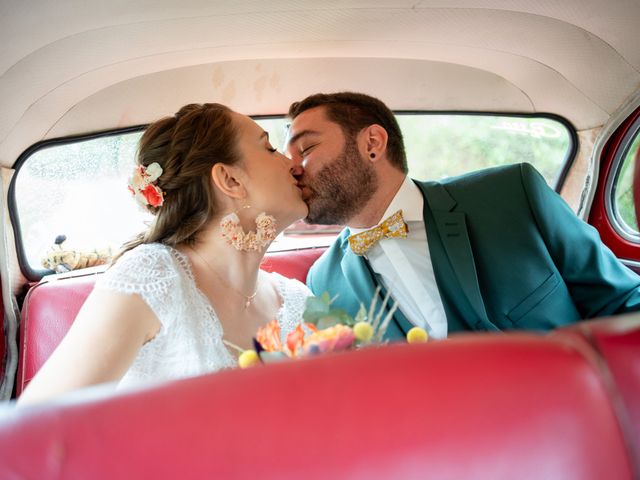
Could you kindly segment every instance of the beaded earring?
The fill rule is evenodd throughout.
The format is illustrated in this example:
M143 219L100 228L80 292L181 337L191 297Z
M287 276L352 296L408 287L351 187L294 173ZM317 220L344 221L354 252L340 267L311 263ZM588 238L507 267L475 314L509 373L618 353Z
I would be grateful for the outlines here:
M270 242L274 240L276 236L276 222L274 217L262 212L255 218L256 232L251 231L245 232L242 228L236 211L223 217L220 223L222 231L221 235L231 245L236 249L240 251L260 251ZM251 209L250 205L245 205L240 209Z

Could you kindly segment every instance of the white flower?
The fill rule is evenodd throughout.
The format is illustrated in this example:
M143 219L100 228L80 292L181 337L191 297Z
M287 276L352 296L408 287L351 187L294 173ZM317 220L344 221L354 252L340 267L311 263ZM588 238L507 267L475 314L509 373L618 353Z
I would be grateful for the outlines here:
M154 162L146 167L146 174L148 177L147 182L149 183L153 182L159 178L162 175L163 171L160 165L156 162Z

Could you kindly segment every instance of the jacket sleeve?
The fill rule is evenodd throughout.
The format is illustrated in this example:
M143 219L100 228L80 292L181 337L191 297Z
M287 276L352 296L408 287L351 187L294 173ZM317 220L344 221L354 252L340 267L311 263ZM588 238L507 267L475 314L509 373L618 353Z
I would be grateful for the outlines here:
M640 277L623 265L601 241L597 230L577 217L561 197L548 186L542 176L529 164L522 164L521 169L523 185L535 220L550 253L567 286L572 297L582 317L587 318L640 310Z
M317 260L310 268L307 275L306 279L306 283L309 288L315 296L319 295L315 288L314 287L314 273L316 268Z

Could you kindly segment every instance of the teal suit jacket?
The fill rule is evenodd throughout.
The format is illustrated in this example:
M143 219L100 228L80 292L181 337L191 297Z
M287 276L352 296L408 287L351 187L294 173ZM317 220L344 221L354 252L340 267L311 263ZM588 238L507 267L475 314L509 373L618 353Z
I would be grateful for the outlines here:
M640 310L640 277L620 263L609 249L602 244L596 230L578 218L530 164L519 164L485 170L441 182L416 182L424 197L424 214L429 249L450 332L462 330L482 330L491 331L515 329L550 330L582 319ZM314 294L319 295L325 291L338 296L334 304L355 315L361 302L368 306L379 282L364 259L352 253L348 245L348 229L345 229L333 244L310 269L307 282ZM411 326L400 310L386 333L389 339L402 337Z

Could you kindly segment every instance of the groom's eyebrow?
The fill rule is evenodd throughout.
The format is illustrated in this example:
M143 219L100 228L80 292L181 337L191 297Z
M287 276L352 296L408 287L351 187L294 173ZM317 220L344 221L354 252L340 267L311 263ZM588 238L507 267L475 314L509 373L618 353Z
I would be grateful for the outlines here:
M307 129L300 132L299 132L291 137L288 142L288 146L290 146L302 138L309 135L316 135L320 133L320 132L312 130Z

